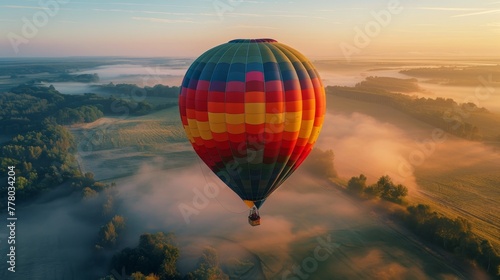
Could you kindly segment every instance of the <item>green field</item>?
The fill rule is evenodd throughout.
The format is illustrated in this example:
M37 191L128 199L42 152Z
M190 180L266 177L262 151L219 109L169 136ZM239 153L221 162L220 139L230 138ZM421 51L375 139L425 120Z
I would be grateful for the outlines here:
M496 169L496 165L491 165L483 168L479 166L475 166L449 172L437 172L433 169L421 168L417 173L417 181L420 187L417 193L412 194L411 201L417 203L425 203L431 205L435 209L451 217L460 216L470 221L473 226L473 230L477 235L492 241L500 249L500 216L498 210L498 199L500 196L500 190L497 185L500 180L500 175ZM474 170L479 167L482 170Z
M103 180L108 180L136 174L143 164L153 161L159 157L166 159L162 164L165 169L184 165L190 163L195 159L187 140L178 115L178 107L172 107L145 116L121 118L102 118L94 123L74 125L70 129L80 142L79 161L82 171L89 171L95 174L96 179Z

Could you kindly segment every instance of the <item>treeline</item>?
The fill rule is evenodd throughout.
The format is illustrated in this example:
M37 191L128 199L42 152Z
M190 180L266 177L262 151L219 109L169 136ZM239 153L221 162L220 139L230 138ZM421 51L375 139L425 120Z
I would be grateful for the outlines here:
M93 61L91 60L85 61L81 61L81 59L70 60L67 58L62 59L56 58L41 59L35 62L32 58L23 61L17 58L14 60L2 59L2 67L0 67L0 76L9 76L13 79L16 79L25 75L39 74L43 73L56 74L65 74L82 69L94 68L99 66L112 64L111 60L107 62L101 59Z
M61 74L57 77L43 80L49 83L56 82L72 82L87 83L97 82L101 81L97 73L91 74L80 74L74 75L67 73L63 73L65 74Z
M472 232L472 226L467 220L460 217L452 219L432 210L428 205L419 204L407 207L406 211L400 211L395 214L400 218L406 226L416 234L425 240L434 243L458 256L472 260L486 270L490 275L500 279L500 254L492 245L489 240L481 238Z
M146 86L142 88L134 84L118 84L111 83L104 85L94 85L95 88L101 92L112 94L124 94L128 95L145 97L148 96L160 97L171 98L178 98L180 92L180 88L176 86L170 86L158 84L152 87Z
M171 233L166 234L162 232L152 234L147 233L140 236L139 245L134 248L126 248L113 256L111 263L111 270L120 273L125 269L125 275L131 275L131 279L142 280L146 279L151 280L227 280L230 278L220 269L217 253L214 248L209 247L204 249L201 256L198 261L196 269L183 277L177 269L177 263L179 258L180 252L175 243L175 236ZM100 280L111 280L115 279L111 274Z
M83 202L88 210L81 218L86 219L90 223L101 225L96 237L95 248L98 252L103 249L113 249L118 243L125 228L125 219L123 216L116 214L115 199L116 192L116 183L107 184L95 181L93 173L87 172L82 179L72 183L72 187L80 191Z
M485 108L479 108L473 103L466 103L460 104L449 98L427 98L423 97L419 98L403 94L390 92L380 87L367 87L366 84L360 83L354 87L336 86L326 86L326 92L331 95L389 106L433 126L440 128L449 133L459 137L474 140L480 140L482 132L478 126L471 123L466 116L473 114L489 113Z
M472 226L466 219L459 217L452 219L431 209L428 205L419 204L409 206L405 209L396 210L393 214L400 221L409 229L417 235L427 241L431 242L460 257L473 261L482 267L491 275L500 278L500 255L488 240L481 238L472 232ZM347 182L346 190L350 193L359 197L366 198L372 198L376 197L399 204L402 204L408 193L408 189L404 186L400 184L395 184L389 176L383 176L374 184L367 186L366 182L367 178L362 174L357 177L353 177Z
M358 177L353 177L348 181L347 186L347 190L352 193L360 197L367 198L379 198L399 204L403 203L403 199L408 195L408 188L401 184L395 184L389 176L387 175L380 177L378 181L374 184L367 186L367 177L361 173Z
M176 105L175 103L169 104L163 104L155 106L143 101L137 102L133 100L121 99L113 97L101 97L95 94L90 93L82 95L65 95L60 93L52 86L47 87L34 84L23 84L11 89L8 93L0 93L0 106L2 109L0 112L0 132L10 135L14 133L25 132L39 128L40 120L49 119L51 123L67 125L82 122L91 122L96 120L104 115L114 116L135 115L144 115L160 109L171 107Z
M397 92L406 92L406 93L423 91L422 90L418 83L418 80L414 78L406 79L395 78L391 77L387 77L369 76L363 81L356 84L354 88L364 88L372 90L373 89L386 91Z
M414 77L427 78L431 82L442 84L457 86L471 86L476 87L482 85L482 81L478 78L482 76L485 80L489 80L494 84L500 84L500 65L488 66L482 65L484 66L444 66L436 68L418 68L401 70L400 73Z
M93 105L88 106L82 106L75 108L65 108L61 109L56 113L54 117L57 122L64 125L69 125L77 123L89 123L94 121L104 116L103 112L97 107Z

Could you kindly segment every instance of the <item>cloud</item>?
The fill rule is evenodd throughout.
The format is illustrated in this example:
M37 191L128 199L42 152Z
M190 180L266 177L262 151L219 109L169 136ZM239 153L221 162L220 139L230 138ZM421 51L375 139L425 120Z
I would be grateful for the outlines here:
M130 6L142 6L163 7L170 7L187 8L191 8L189 9L196 8L204 8L201 6L179 5L161 4L157 4L137 3L115 2L84 2L80 1L74 2L76 1L71 1L71 3L76 4L90 4L95 5L93 4L105 5L109 5Z
M10 5L2 5L0 8L17 9L28 9L43 10L47 10L50 9L46 7L34 6L28 6Z
M485 9L477 8L469 8L451 7L416 7L413 9L422 10L428 10L447 11L478 11L483 10Z
M486 24L483 26L494 27L500 27L500 22L491 22Z
M295 18L310 18L326 20L328 18L309 15L291 14L271 14L261 13L257 14L253 13L239 13L229 12L224 14L224 16L237 17L274 17Z
M97 9L92 9L93 11L102 12L111 12L132 13L136 13L157 14L169 15L180 16L198 16L202 15L203 16L208 16L212 14L198 13L190 13L170 12L151 11L147 10L134 10L114 9L103 9L95 8Z
M83 22L68 20L58 20L58 22L65 23L81 23Z
M317 12L336 12L350 10L366 10L369 8L354 7L352 8L347 8L331 9L319 9L315 11Z
M488 14L493 14L500 13L500 9L495 9L497 10L487 10L478 12L463 14L451 16L454 17L461 17L472 16Z
M49 10L51 9L47 7L35 6L30 6L12 5L1 5L0 8L9 9L22 9L39 10ZM75 10L77 9L59 7L59 10Z
M238 25L234 26L230 26L226 28L233 29L279 29L279 28L268 26L249 25L248 25Z
M399 175L399 166L404 163L407 156L415 147L415 143L413 139L409 139L406 132L391 124L381 122L374 118L360 113L354 113L349 115L337 114L327 114L325 122L332 125L323 127L317 146L323 149L333 149L335 156L335 167L340 177L349 178L353 176L357 176L362 173L367 176L369 182L374 182L380 177L384 175L389 175L396 183L402 183L410 187L416 186L414 174L404 174L405 177Z
M183 19L169 19L161 18L143 17L133 17L130 19L141 21L147 21L157 23L196 23L195 21Z

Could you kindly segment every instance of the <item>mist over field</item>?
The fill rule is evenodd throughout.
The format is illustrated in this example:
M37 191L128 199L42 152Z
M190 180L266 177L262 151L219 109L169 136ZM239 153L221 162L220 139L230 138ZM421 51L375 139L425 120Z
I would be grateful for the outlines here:
M389 123L379 121L372 117L355 112L349 115L327 113L326 124L318 141L318 147L325 149L333 149L335 152L335 167L338 172L340 177L349 178L353 176L357 176L362 173L368 177L371 182L376 181L380 176L396 174L400 176L393 176L398 183L403 183L412 187L416 186L413 173L404 176L399 175L399 171L400 165L406 162L405 156L409 154L415 148L416 140L409 137L405 131L394 125Z
M421 259L421 265L410 265L409 261L421 258L420 251L403 247L397 250L400 254L398 258L392 258L395 248L382 248L385 246L392 247L390 240L381 239L377 250L367 241L381 234L395 235L377 220L377 213L372 213L367 217L368 209L351 201L339 192L331 189L317 180L300 171L271 196L261 209L262 223L257 229L249 226L246 219L247 207L205 167L197 164L180 170L160 170L155 167L161 160L157 162L143 165L138 174L126 180L118 182L121 186L118 195L119 212L127 218L127 238L123 244L127 246L134 246L137 242L136 237L144 232L169 231L175 232L182 253L179 263L179 269L186 272L192 270L196 263L196 258L204 247L211 246L215 248L220 256L222 267L230 267L235 260L246 262L248 267L241 279L259 279L265 275L271 279L281 279L282 275L311 255L320 243L317 238L327 239L335 250L314 275L320 279L335 270L339 277L358 274L365 275L363 271L368 261L377 267L367 270L383 277L408 277L408 275L426 275L421 266L433 266L429 260ZM349 262L356 269L339 267L335 264L345 254L352 255ZM450 272L442 271L443 276Z
M98 213L110 194L103 192L90 200L79 192L72 193L62 185L44 193L18 211L26 223L19 226L19 276L26 278L33 276L43 279L59 278L96 279L112 273L109 263L114 255L127 247L137 247L139 235L146 233L173 232L180 253L177 268L183 275L195 270L204 249L214 247L222 270L233 279L295 279L304 273L314 279L372 279L426 279L489 279L482 272L450 261L452 256L423 242L399 225L395 224L387 214L374 206L374 202L352 197L345 192L344 184L352 177L365 174L369 185L388 174L396 184L404 184L409 190L408 203L426 203L452 217L459 216L469 219L482 237L495 241L500 229L497 207L500 156L495 140L497 129L487 129L497 121L495 114L478 110L462 120L478 125L480 133L487 141L456 136L453 129L436 140L434 131L442 129L397 108L374 102L367 102L356 97L327 94L328 110L316 148L335 152L334 168L339 177L326 180L302 167L270 196L261 209L262 223L259 227L249 227L247 220L248 209L237 195L227 188L198 158L184 137L171 87L167 97L154 94L154 79L145 84L141 82L148 74L140 73L143 66L126 64L101 67L78 72L85 74L101 71L103 83L116 82L112 85L91 85L68 82L55 83L55 88L74 95L92 89L102 90L94 98L124 97L131 102L138 97L115 93L122 89L136 89L131 85L118 85L119 81L149 87L151 94L140 101L163 107L143 115L134 115L132 111L125 116L108 115L89 123L74 124L66 126L79 141L90 141L90 148L78 150L78 167L81 172L93 172L94 179L117 184L113 192L113 214L124 217L125 230L119 233L114 249L97 249L102 227L109 221ZM345 66L335 73L335 63L325 62L321 67L327 70L325 85L339 84L358 91L386 92L385 82L392 82L390 90L401 90L404 96L433 98L436 93L426 90L427 82L400 73L405 63L400 63L389 69L370 64ZM159 79L176 79L176 66L169 75L169 63L165 63L166 74ZM327 256L324 260L315 258L317 248ZM483 105L494 110L495 101L490 102ZM309 271L307 266L312 259L315 268ZM453 89L446 85L435 85L448 90ZM446 96L446 91L439 91L439 96ZM466 99L469 90L462 88ZM146 69L159 69L153 64ZM385 78L369 77L383 74ZM91 219L96 212L99 219Z
M118 181L119 188L116 197L117 212L126 218L126 232L119 247L136 247L138 236L145 232L174 232L180 249L179 270L185 273L193 270L203 248L212 247L217 250L222 267L244 279L280 279L285 274L289 273L307 257L314 256L315 247L332 249L325 261L318 261L319 267L312 275L318 279L334 273L340 277L351 277L357 275L367 279L373 276L404 278L414 275L426 275L425 269L434 269L445 277L453 271L436 267L431 259L426 259L424 252L402 239L398 241L402 247L395 248L394 239L401 235L386 226L382 217L359 204L355 203L339 191L333 190L317 180L300 171L271 196L261 209L262 225L256 228L250 227L247 222L247 208L234 193L222 184L207 168L202 172L198 164L180 169L163 170L158 168L163 159L158 158L152 162L143 164L136 175ZM104 265L110 256L97 260L90 249L97 236L97 229L86 221L85 215L88 205L83 202L75 204L63 201L54 201L46 195L21 213L28 226L23 227L19 239L23 249L19 251L20 267L19 275L30 276L37 275L43 279L51 275L67 278L107 274L109 269ZM339 266L339 262L348 254L348 267ZM79 276L78 271L89 266L95 268ZM192 210L191 215L182 215L181 207Z

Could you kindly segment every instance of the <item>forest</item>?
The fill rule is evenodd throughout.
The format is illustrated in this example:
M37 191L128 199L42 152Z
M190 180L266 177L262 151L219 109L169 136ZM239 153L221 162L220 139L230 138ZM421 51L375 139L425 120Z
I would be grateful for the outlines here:
M17 177L17 193L21 199L34 196L41 191L49 189L75 178L83 176L74 157L76 150L76 145L74 137L64 126L80 123L87 123L92 122L104 116L144 115L176 104L164 104L155 106L143 101L137 102L129 98L103 97L91 93L83 95L63 95L52 86L46 87L31 82L14 87L8 92L0 94L0 132L9 138L0 143L0 149L2 156L0 160L0 168L5 170L9 166L15 165L21 175Z

